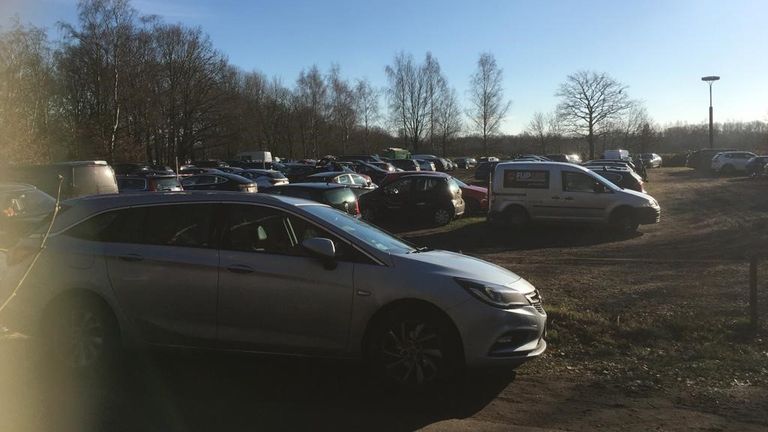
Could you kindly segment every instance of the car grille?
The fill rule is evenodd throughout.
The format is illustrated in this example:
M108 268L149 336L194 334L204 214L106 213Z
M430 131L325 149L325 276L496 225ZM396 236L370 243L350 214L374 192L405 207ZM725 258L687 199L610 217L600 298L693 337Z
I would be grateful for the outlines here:
M532 305L539 313L544 314L545 312L543 306L542 299L540 295L538 290L534 290L534 292L527 295L526 296Z

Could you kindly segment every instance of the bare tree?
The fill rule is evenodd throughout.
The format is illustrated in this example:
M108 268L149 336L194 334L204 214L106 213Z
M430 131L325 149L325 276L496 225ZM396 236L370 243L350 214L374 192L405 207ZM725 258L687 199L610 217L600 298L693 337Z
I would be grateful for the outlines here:
M297 81L296 95L302 120L300 126L303 132L301 135L304 154L314 157L318 157L319 144L321 139L322 128L326 122L328 110L328 89L324 80L317 66L313 65L308 71L302 71Z
M372 86L368 80L357 80L355 88L355 98L357 117L363 129L363 140L362 147L367 152L371 152L370 141L369 143L371 130L377 123L379 115L379 92Z
M511 101L505 101L503 86L503 70L499 68L493 55L489 53L482 53L479 58L477 64L477 71L472 75L470 83L470 107L468 115L482 139L484 153L488 153L488 138L496 134L511 104Z
M604 73L598 73L591 71L579 71L567 77L566 81L560 87L556 94L562 100L558 106L558 113L571 131L586 137L589 145L590 158L595 158L595 138L603 125L614 120L630 107L632 103L626 91L627 87Z
M448 151L448 146L462 130L462 115L455 89L449 88L443 79L439 89L438 104L435 109L434 117L435 129L441 145L442 155L447 157Z
M393 64L384 68L390 84L387 90L391 119L399 131L401 136L411 143L411 147L414 152L418 152L427 128L429 119L427 83L425 68L414 63L413 55L401 53L393 59Z
M330 93L330 117L338 135L341 146L341 154L346 154L351 134L357 122L357 113L355 103L355 94L348 82L341 77L340 73L340 69L338 65L334 65L328 77L328 85Z
M547 126L547 122L544 114L540 112L535 112L528 126L527 131L533 135L539 143L540 147L541 154L547 154L547 147L546 147L548 136Z

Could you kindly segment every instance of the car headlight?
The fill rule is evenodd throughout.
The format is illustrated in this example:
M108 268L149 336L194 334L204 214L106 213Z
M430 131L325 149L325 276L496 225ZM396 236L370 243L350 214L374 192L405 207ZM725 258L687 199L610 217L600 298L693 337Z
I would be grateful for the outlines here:
M454 278L457 283L478 299L492 306L505 309L527 306L531 304L527 298L521 293L507 286L484 282L475 281L459 278Z

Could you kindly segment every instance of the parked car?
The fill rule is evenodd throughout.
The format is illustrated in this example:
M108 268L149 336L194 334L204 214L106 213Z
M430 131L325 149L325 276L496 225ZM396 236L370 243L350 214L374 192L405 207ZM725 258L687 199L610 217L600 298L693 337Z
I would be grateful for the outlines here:
M56 200L51 196L31 185L18 183L0 183L0 248L4 249L9 247L31 230L41 224L55 208Z
M117 176L118 188L120 193L129 192L157 192L180 191L184 190L178 176L172 175L134 175L130 176Z
M230 166L221 166L223 167L214 168L216 169L222 172L223 172L240 175L244 170L244 169L240 167Z
M690 153L686 159L686 166L701 171L711 172L711 162L714 156L718 153L732 151L736 151L732 149L705 149L699 150Z
M175 175L176 173L171 167L163 165L152 165L151 168L156 174L165 175Z
M377 188L377 185L367 176L362 174L342 172L327 172L314 174L305 178L304 182L309 183L331 183L344 185L353 189L358 196L368 192Z
M104 161L92 160L94 161L79 161L63 162L46 165L14 166L4 168L0 173L0 181L31 184L51 196L56 197L58 193L61 175L61 198L65 199L89 195L118 193L118 189L115 174L112 168Z
M477 159L478 161L478 163L487 162L497 162L501 160L497 157L491 156L487 156L489 157L481 157Z
M465 203L466 212L470 214L479 213L486 213L488 210L488 188L484 187L469 185L454 177L454 181L458 184L462 192L462 197Z
M436 168L434 163L430 161L422 159L415 159L413 160L419 164L420 171L436 171Z
M763 176L765 166L768 164L768 155L762 155L760 156L756 156L748 160L745 166L745 170L748 176Z
M639 156L640 162L642 162L646 167L651 168L658 168L662 166L662 157L655 153L644 153Z
M646 193L643 180L640 175L627 168L611 167L604 167L587 167L587 168L616 185L622 188L633 190L639 192Z
M488 182L490 178L491 173L494 169L495 165L499 163L498 161L493 161L491 162L487 161L483 161L478 164L475 170L474 177L476 179L484 182Z
M369 162L369 164L388 172L394 172L396 171L396 167L392 164L388 162Z
M626 160L613 160L599 159L597 160L591 160L583 163L582 165L587 168L598 167L611 167L626 168L630 169L636 173L636 165L632 161Z
M603 159L622 160L627 160L630 156L629 151L624 149L613 149L611 150L605 150L602 156Z
M457 167L461 169L469 169L473 168L477 165L477 161L475 158L469 157L463 157L459 158L453 159Z
M264 193L305 199L328 205L355 217L359 217L361 213L357 195L354 189L346 185L330 183L298 183L280 186L263 191Z
M375 155L344 155L336 158L337 161L343 161L352 162L356 161L371 162L382 162L382 160L379 156Z
M360 197L360 203L364 218L369 221L381 222L392 216L426 219L437 225L443 225L447 224L464 213L465 207L460 187L451 176L441 173L435 173L413 172L408 175L403 175L393 181L383 182L379 188ZM394 173L390 176L395 176L402 173Z
M357 161L353 162L353 168L357 173L365 175L369 177L374 183L379 184L390 172L370 164L363 161Z
M304 164L294 163L288 163L284 165L284 169L283 173L288 179L290 183L296 183L302 181L306 177L316 172L316 168L315 165Z
M636 231L639 224L653 224L659 222L660 208L656 200L650 196L636 191L621 188L584 167L556 162L506 162L496 165L490 192L490 209L488 217L490 222L514 227L519 227L531 221L578 222L605 224L618 231L627 233Z
M416 160L410 159L393 159L388 161L397 168L406 171L420 171L421 169L419 164Z
M202 160L198 161L194 161L190 164L199 168L217 168L230 166L226 162L219 160Z
M279 171L266 169L244 169L244 170L236 174L252 180L256 183L259 190L266 189L275 186L289 184L289 180L284 174Z
M209 173L190 176L182 179L182 185L185 190L201 190L236 191L252 193L256 193L259 189L253 180L234 174L221 172L219 173Z
M746 172L746 166L748 161L757 155L750 152L735 151L731 152L723 152L715 154L711 162L711 169L716 173L727 175L736 173L737 172Z
M154 169L150 165L146 164L134 163L118 163L114 164L110 164L116 176L127 175L144 175L154 173Z
M84 375L108 364L122 348L135 349L152 346L185 347L259 352L263 354L333 357L364 361L372 373L409 387L427 385L459 375L465 367L515 367L544 353L546 317L539 292L521 277L501 267L463 254L418 248L326 205L264 194L206 193L187 192L179 194L149 194L117 195L97 200L75 200L57 219L47 246L24 286L4 313L4 320L39 344L53 364L68 366ZM22 258L10 266L0 288L4 292L23 275L40 240L30 237L10 252Z
M571 163L578 164L582 163L581 157L577 154L549 154L545 155L546 159L557 162Z

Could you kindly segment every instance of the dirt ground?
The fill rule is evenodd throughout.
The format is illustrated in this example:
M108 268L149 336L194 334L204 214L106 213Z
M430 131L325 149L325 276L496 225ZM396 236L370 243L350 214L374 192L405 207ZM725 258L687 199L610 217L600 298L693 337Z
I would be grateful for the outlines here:
M768 182L737 178L704 178L685 168L652 169L647 189L662 205L662 223L641 227L639 235L616 237L597 227L533 226L521 233L507 234L490 229L481 217L466 217L444 228L408 230L396 225L388 228L421 245L460 251L500 264L522 275L541 290L549 316L549 351L515 371L475 371L456 384L421 394L405 394L382 390L366 380L357 365L326 361L265 359L248 356L195 353L152 353L131 359L132 369L102 382L85 383L50 377L31 364L28 341L7 331L0 339L0 430L24 431L61 430L180 430L449 430L454 431L495 430L720 430L768 430L768 270L768 260L762 261L760 278L762 329L750 329L747 318L748 257L768 246Z

